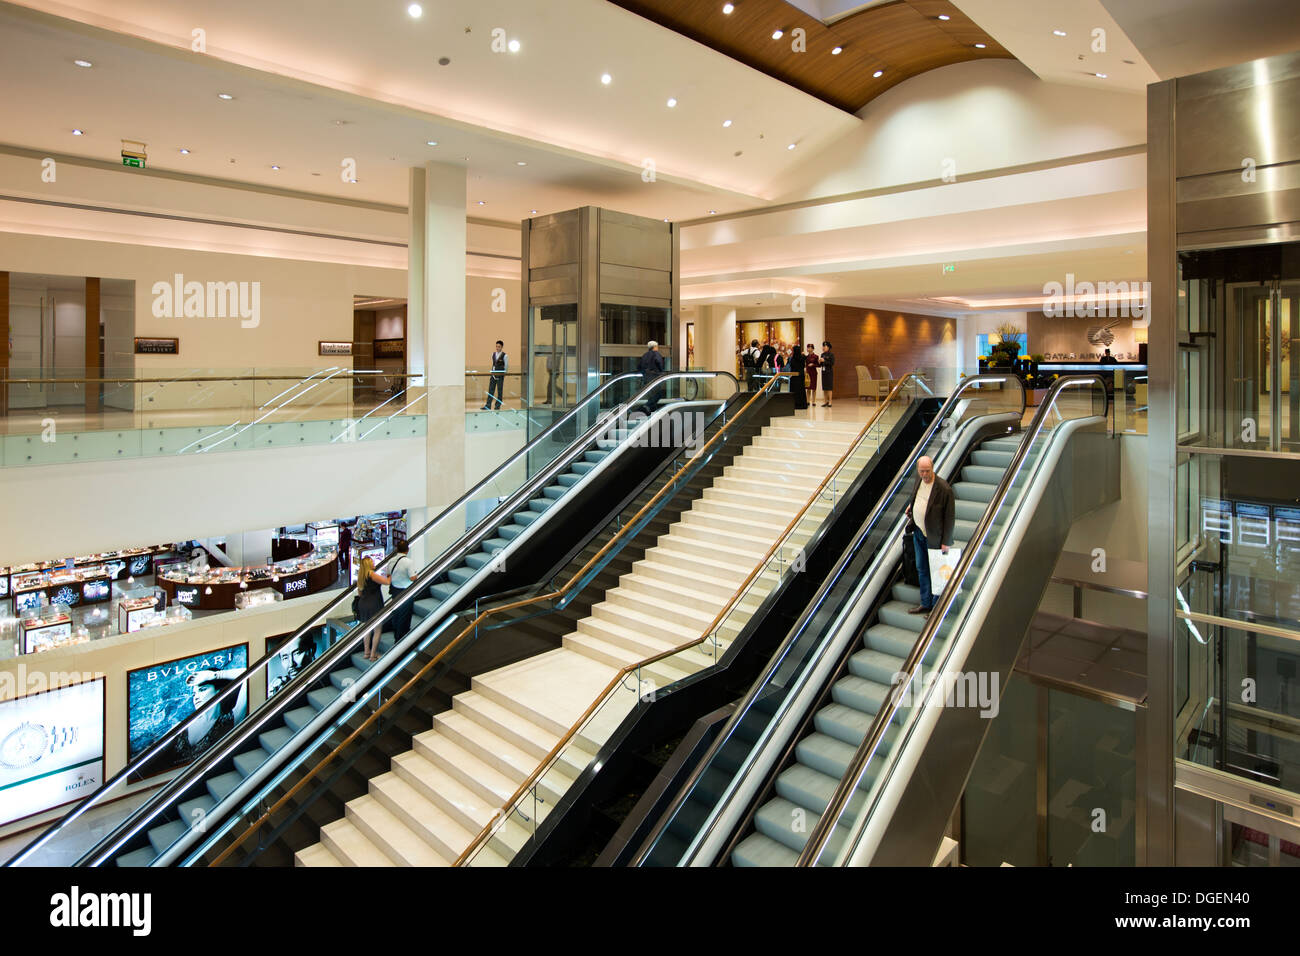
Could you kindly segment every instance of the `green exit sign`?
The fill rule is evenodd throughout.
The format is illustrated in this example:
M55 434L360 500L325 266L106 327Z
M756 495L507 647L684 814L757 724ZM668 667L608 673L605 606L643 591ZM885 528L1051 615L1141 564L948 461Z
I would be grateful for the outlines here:
M945 263L942 267L942 273L945 274L951 273L955 273L956 269L956 263Z
M122 162L124 166L134 168L145 168L145 161L143 158L131 156L122 156Z

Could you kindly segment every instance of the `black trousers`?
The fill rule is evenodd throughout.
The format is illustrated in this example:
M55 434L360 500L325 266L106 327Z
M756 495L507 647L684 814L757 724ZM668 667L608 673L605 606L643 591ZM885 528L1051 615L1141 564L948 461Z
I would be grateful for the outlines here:
M487 396L484 407L491 408L502 408L503 400L504 374L492 374L489 380L489 384Z

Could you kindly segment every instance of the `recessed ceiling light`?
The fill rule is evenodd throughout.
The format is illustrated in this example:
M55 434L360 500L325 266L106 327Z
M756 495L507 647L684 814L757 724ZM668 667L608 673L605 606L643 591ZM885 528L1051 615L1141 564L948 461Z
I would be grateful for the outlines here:
M438 146L438 141L426 141L426 146L434 147Z
M73 136L79 136L83 135L83 130L78 128L74 128L71 132Z
M1066 31L1056 29L1052 31L1054 36L1063 37L1067 36Z
M508 44L508 48L511 53L518 53L521 48L521 42L517 39L511 39Z
M530 214L535 215L538 213L538 209L532 209L531 211L530 209Z
M522 167L527 165L527 161L516 161L516 165Z
M666 223L670 221L668 218L664 218L663 221L666 222Z
M82 59L76 59L73 61L76 66L83 68L91 68L94 64L90 61Z
M358 180L354 178L350 178L348 183L355 184L359 181Z
M180 148L178 152L182 155L189 155L191 151L187 148Z
M612 76L607 73L603 73L600 78L600 82L604 85L609 85L612 81Z
M778 40L782 38L785 32L781 29L778 29L772 32L771 38L774 40Z
M880 78L883 74L884 70L878 70L873 73L873 78Z
M836 45L831 51L831 55L839 55L842 51L844 47Z
M223 100L233 100L233 95L224 92L218 94L218 97Z
M795 149L797 144L793 143L789 143L787 147L788 150L793 150Z
M1108 78L1108 75L1103 73L1094 73L1093 75L1098 78Z
M278 171L281 167L277 164L273 164L269 167L274 171Z
M942 21L946 21L950 20L950 15L945 14L941 14L937 16L938 20Z
M973 48L980 49L985 49L987 44L982 43L975 43Z
M407 11L409 16L414 19L418 19L422 16L423 10L421 5L417 3L413 3L408 6Z
M674 108L677 104L677 99L671 96L667 101L667 108Z
M709 215L714 215L716 214L716 210L709 210Z
M723 5L722 9L723 15L730 15L734 11L735 7L733 3L728 2Z
M723 121L722 126L725 128L729 128L732 124L732 120L728 119Z
M482 206L482 205L486 205L486 201L485 201L479 200L481 201L477 201L477 205Z

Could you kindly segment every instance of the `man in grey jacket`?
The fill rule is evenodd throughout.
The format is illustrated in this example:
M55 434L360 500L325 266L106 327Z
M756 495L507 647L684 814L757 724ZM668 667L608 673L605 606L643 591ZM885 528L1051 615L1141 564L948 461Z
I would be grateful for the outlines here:
M933 547L946 553L952 544L955 521L955 499L948 483L935 475L932 459L927 456L920 458L917 464L918 479L914 487L906 512L915 526L911 536L915 554L920 590L920 604L909 609L913 614L929 614L934 604L929 566L929 550Z

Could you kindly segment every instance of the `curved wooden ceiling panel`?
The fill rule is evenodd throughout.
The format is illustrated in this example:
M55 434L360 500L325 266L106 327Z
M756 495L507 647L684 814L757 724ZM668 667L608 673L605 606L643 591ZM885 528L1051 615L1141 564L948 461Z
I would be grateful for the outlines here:
M853 114L890 87L928 70L970 60L1013 57L948 0L905 0L869 7L826 25L783 0L733 0L735 10L729 15L722 13L724 0L610 0L616 4ZM806 52L794 52L791 32L798 26L806 32ZM773 31L784 30L781 40L772 40ZM830 52L835 46L844 48L838 56Z

